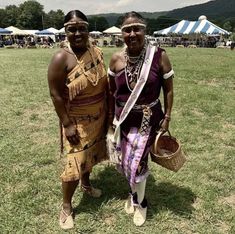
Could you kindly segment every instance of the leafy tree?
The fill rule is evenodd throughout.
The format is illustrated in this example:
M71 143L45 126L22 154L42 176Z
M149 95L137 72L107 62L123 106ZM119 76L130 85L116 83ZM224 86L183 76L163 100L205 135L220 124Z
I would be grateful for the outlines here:
M19 16L19 8L17 6L13 5L8 5L10 6L6 6L5 11L5 18L3 20L3 24L7 26L6 27L12 26L16 25L17 19L18 14Z
M4 9L0 9L0 27L4 28L8 26L5 24L6 12Z
M230 39L235 42L235 33L233 33L230 35Z
M57 29L61 29L63 26L64 14L62 10L53 11L53 10L51 11L46 14L45 15L43 19L44 21L44 28L46 28L53 27Z
M230 21L226 21L223 26L224 29L228 31L231 31L232 30L232 26Z
M152 35L155 30L157 30L156 24L157 26L156 21L156 19L146 19L147 25L147 29L146 34L151 35Z
M109 24L105 17L92 17L90 18L89 19L89 31L101 31L101 32L108 28L109 26Z
M118 17L116 22L115 25L115 26L120 28L123 20L123 16L122 15Z
M146 19L147 23L147 34L152 35L154 31L160 30L166 28L175 24L178 22L179 22L179 20L172 18L164 16L161 16L156 19Z
M42 21L44 12L43 9L44 8L43 5L42 5L36 1L32 0L28 0L21 4L20 3L19 9L20 13L18 18L17 16L17 26L24 29L42 29L43 27L43 23Z

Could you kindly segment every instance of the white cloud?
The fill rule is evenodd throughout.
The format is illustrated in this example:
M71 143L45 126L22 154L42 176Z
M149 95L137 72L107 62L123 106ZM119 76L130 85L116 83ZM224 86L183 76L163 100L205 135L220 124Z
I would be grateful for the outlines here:
M133 3L136 1L134 0L119 0L116 5L118 6L116 7L121 7L128 6L128 5Z

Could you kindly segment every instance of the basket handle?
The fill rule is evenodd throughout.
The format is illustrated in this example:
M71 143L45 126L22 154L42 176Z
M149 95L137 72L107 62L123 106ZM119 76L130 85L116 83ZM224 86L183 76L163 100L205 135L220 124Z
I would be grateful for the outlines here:
M171 138L171 135L169 130L166 131L160 130L157 135L153 145L153 149L156 153L157 151L157 145L159 138L167 132Z

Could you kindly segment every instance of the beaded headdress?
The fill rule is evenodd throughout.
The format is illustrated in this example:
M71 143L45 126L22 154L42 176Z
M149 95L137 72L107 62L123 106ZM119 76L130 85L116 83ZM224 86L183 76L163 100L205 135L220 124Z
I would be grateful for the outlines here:
M137 26L141 26L145 28L146 28L146 24L142 23L132 23L124 25L121 27L121 31L122 30L129 27Z
M81 21L76 21L64 23L64 25L65 27L69 25L83 24L89 25L90 24L86 21L80 20Z

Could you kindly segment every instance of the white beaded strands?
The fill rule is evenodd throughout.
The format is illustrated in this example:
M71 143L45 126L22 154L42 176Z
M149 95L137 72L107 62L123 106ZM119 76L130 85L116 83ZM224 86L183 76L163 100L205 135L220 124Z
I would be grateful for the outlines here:
M132 92L136 84L140 74L141 69L143 64L147 46L147 42L146 40L143 48L138 56L129 56L127 48L126 49L124 53L125 61L126 59L125 76L128 89Z
M93 86L97 86L98 82L101 77L99 74L98 68L97 66L97 62L93 55L93 52L91 50L90 45L88 45L88 48L87 48L92 59L93 65L94 63L94 68L96 72L95 80L91 79L91 75L90 77L85 70L84 66L81 63L81 61L79 61L76 55L72 49L70 45L70 43L68 43L68 47L70 51L71 51L75 58L82 72L91 83Z

